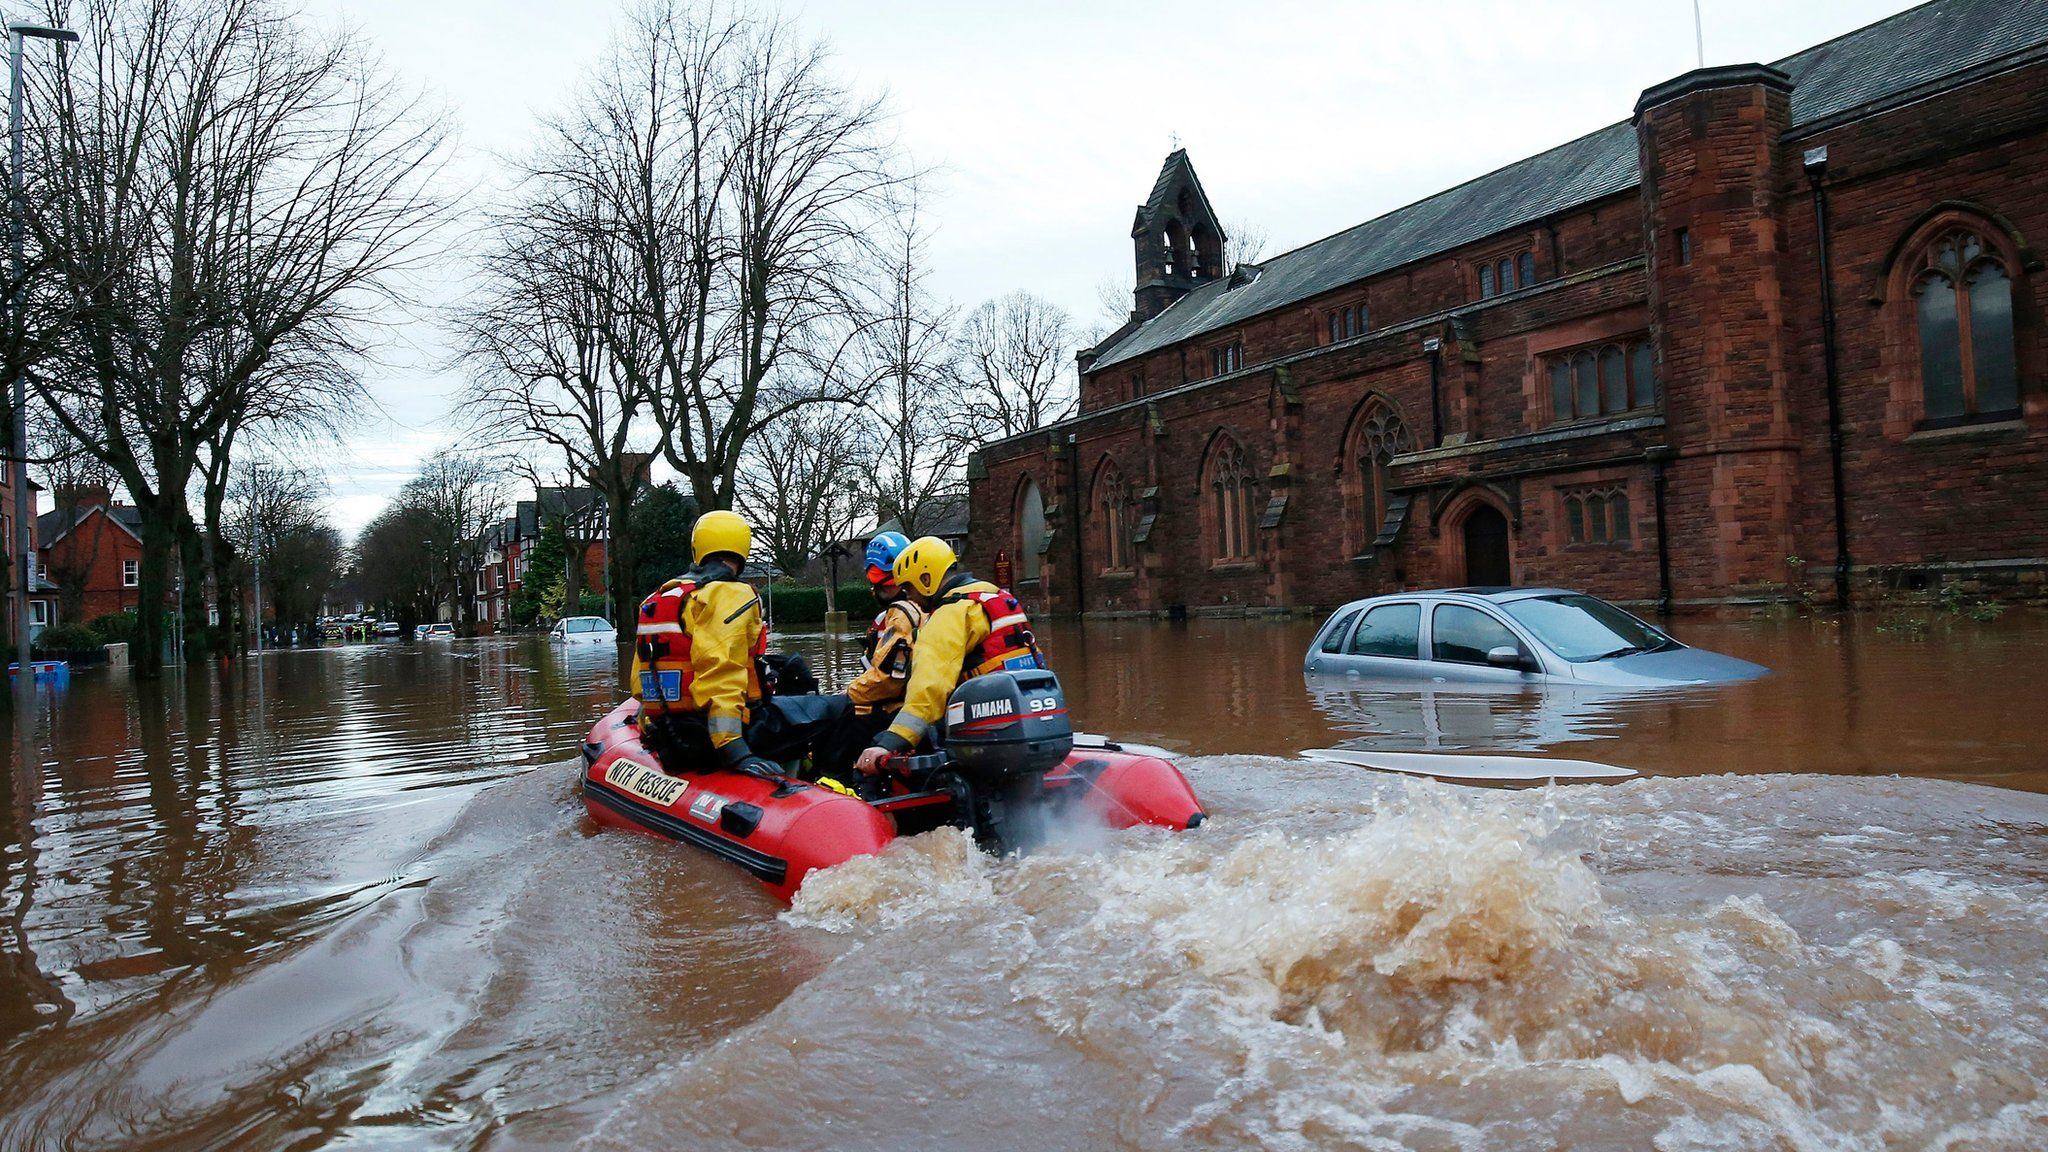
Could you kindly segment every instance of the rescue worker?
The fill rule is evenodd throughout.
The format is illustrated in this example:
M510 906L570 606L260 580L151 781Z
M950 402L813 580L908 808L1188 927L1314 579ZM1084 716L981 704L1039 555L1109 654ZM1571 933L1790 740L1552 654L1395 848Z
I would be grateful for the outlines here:
M640 723L644 742L672 775L720 768L776 778L784 771L777 761L801 759L814 737L840 720L848 708L844 697L769 696L761 678L761 658L766 655L768 636L756 591L740 579L751 544L751 529L737 514L719 509L699 516L692 533L693 569L666 583L642 603L636 622L634 690L642 705Z
M927 616L916 634L915 657L900 708L891 723L855 761L856 770L866 777L878 774L887 756L911 753L924 740L941 717L951 692L962 682L993 672L1046 667L1021 606L1012 593L958 569L956 554L943 540L927 536L910 543L897 557L893 570L895 581Z
M869 541L864 552L864 573L879 610L863 637L862 672L847 688L850 708L845 719L821 745L817 759L821 772L842 781L855 779L846 773L857 755L888 726L902 700L911 671L916 632L924 621L924 612L894 579L894 562L910 541L899 532L882 532Z

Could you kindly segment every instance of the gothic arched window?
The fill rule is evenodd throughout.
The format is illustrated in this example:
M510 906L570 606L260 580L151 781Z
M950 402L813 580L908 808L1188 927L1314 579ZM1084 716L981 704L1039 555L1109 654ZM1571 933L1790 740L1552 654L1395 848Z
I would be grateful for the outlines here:
M2012 283L2003 261L1974 231L1958 230L1941 234L1924 249L1913 285L1918 336L1924 423L1935 426L2014 415L2019 409Z
M1099 519L1099 539L1104 570L1112 572L1131 571L1135 566L1135 549L1133 539L1135 528L1135 507L1128 486L1115 462L1105 461L1098 473L1094 489L1094 506Z
M1218 562L1246 560L1254 558L1255 485L1243 448L1225 434L1217 439L1204 474L1204 486L1207 499L1206 517L1210 522L1213 557Z
M1396 455L1413 450L1414 445L1398 413L1383 399L1375 399L1358 415L1346 440L1345 458L1340 465L1350 474L1351 482L1344 485L1351 522L1345 534L1353 554L1362 554L1371 544L1386 520L1389 491L1389 466Z
M1043 550L1046 544L1047 528L1042 494L1034 481L1026 478L1018 499L1017 526L1018 532L1017 541L1018 559L1016 568L1020 581L1034 581L1040 577Z

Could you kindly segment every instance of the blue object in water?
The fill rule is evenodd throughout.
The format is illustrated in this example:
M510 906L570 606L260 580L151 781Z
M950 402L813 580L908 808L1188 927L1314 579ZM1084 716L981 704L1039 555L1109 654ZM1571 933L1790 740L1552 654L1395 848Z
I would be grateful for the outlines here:
M62 661L31 661L33 679L61 686L68 684L70 673L68 662ZM18 675L19 663L10 663L7 670L11 680Z

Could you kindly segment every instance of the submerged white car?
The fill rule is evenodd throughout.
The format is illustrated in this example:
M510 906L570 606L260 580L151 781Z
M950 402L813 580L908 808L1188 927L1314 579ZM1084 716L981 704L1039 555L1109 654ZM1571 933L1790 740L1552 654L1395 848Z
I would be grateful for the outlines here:
M1345 605L1332 615L1305 656L1305 672L1461 682L1525 683L1535 681L1571 682L1623 686L1715 683L1755 679L1770 670L1743 660L1686 645L1614 605L1581 593L1555 588L1460 588L1381 596Z
M618 632L609 620L598 616L576 616L560 619L549 632L550 643L579 645L584 644L617 644Z

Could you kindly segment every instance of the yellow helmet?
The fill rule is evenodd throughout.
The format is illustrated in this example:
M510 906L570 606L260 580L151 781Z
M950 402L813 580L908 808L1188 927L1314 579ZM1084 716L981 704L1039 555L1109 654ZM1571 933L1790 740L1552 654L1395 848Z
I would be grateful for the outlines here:
M701 564L711 555L730 552L744 560L750 551L752 534L749 526L741 517L731 511L715 510L699 515L692 532L691 540L694 562Z
M897 556L893 568L893 575L896 582L924 596L935 596L945 578L957 563L956 553L942 540L933 536L925 536L913 541Z

